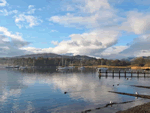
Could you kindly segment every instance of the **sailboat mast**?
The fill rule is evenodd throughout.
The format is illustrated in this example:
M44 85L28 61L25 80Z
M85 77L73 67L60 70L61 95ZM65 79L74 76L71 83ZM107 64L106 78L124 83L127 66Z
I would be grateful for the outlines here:
M82 66L82 57L81 59L81 68Z
M66 59L65 61L65 68L66 66Z
M63 55L62 57L62 67L63 65Z

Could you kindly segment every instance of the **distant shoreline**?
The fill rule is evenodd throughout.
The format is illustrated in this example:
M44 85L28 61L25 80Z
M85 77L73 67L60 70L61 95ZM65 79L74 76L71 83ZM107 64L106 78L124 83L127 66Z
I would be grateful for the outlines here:
M94 65L92 66L83 66L86 68L99 68L103 67L110 68L116 68L120 69L118 68L123 69L127 69L127 68L135 70L134 69L136 70L137 69L150 69L150 67L146 67L136 66L128 65L130 66L114 66L100 65ZM7 64L0 64L0 66L1 66L5 67L9 65ZM80 66L74 66L77 67L82 67ZM42 67L41 65L40 67ZM72 66L72 65L71 64L71 66ZM29 65L29 67L30 67L30 66ZM57 66L56 65L56 67L57 67Z
M86 67L89 68L99 68L103 67L110 68L123 68L123 69L127 68L131 68L131 66L112 66L102 65L98 65L96 66L84 66L86 69ZM81 66L76 66L79 67Z

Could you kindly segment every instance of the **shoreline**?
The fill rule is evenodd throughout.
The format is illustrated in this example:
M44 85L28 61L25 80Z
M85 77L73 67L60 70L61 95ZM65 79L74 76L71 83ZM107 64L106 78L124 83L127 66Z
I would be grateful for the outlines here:
M121 69L131 68L131 66L113 66L101 65L97 65L93 66L84 66L86 69L86 67L89 68L99 68L103 67L110 68L123 68ZM76 66L79 67L81 66Z
M119 111L115 113L150 113L150 102L147 103L133 107L123 111Z
M103 68L101 67L110 68L115 68L120 69L118 68L123 69L128 69L126 68L136 70L142 69L140 70L146 69L150 69L150 67L146 67L136 66L128 65L130 66L114 66L100 65L94 65L92 66L83 66L86 68ZM4 66L4 67L9 65L7 64L0 64L0 66ZM78 67L77 68L82 66L76 66L78 65L74 66L74 67ZM30 67L32 66L28 66L26 67ZM41 67L43 66L39 66L37 67ZM45 67L47 67L46 65ZM57 65L56 67L58 67ZM71 66L72 66L72 65L71 64ZM51 66L50 65L50 67L51 67Z

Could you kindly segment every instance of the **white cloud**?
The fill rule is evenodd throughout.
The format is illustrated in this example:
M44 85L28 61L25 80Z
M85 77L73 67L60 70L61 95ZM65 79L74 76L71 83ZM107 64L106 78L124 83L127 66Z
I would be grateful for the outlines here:
M8 30L8 29L4 27L0 27L0 54L1 58L3 56L14 56L19 55L26 54L26 51L20 50L20 48L28 45L30 43L25 41L24 41L20 33L13 34L9 31Z
M127 56L125 57L130 56L146 56L150 55L149 50L150 52L150 35L149 34L147 35L143 35L135 39L132 43L128 48L121 52L119 53L122 55Z
M117 10L116 10L112 7L110 7L110 5L107 0L75 0L69 7L75 8L77 10L72 13L68 13L65 15L56 15L49 18L49 21L55 23L56 23L69 27L74 27L78 28L82 27L87 28L98 28L106 26L112 26L116 25L121 21L124 19L124 18L117 16Z
M116 24L119 20L113 12L109 11L105 10L107 11L99 11L98 13L90 15L91 16L77 16L74 14L67 13L66 15L62 16L52 16L49 20L49 21L63 25L69 27L74 27L79 28L77 27L93 28L100 27L108 25L112 25Z
M30 5L28 6L28 10L27 14L34 14L34 13L36 9L35 10L34 5Z
M49 32L59 32L56 30L52 30Z
M95 30L97 31L93 31L89 33L78 34L74 34L70 35L71 39L72 40L63 41L58 44L58 46L53 49L53 52L61 54L64 53L82 54L89 55L97 55L102 51L108 47L112 46L112 45L116 44L116 41L117 43L119 33L115 31L109 31L99 30Z
M61 9L68 11L72 11L79 10L80 12L89 13L94 13L100 10L101 9L109 9L111 8L109 2L108 4L108 0L73 0L71 1L67 1L69 2L64 1L63 8Z
M148 32L150 32L150 14L148 13L142 13L135 11L129 11L127 15L127 21L122 23L121 29L125 30L129 32L134 32L136 34L142 34Z
M50 42L54 45L58 45L59 44L58 41L52 41Z
M44 22L42 20L37 17L30 15L21 14L17 16L15 16L15 21L16 25L20 28L25 26L26 28L36 26L40 24L42 22ZM25 25L24 26L24 24L25 24ZM28 26L28 24L29 24L29 25Z
M110 6L107 0L83 0L82 2L85 4L83 6L79 6L80 8L80 10L84 11L84 12L95 13L95 12L100 10L101 9L110 9Z
M17 14L18 12L18 10L7 11L6 9L2 9L1 11L0 9L0 14L1 12L4 16L8 16L12 14Z
M13 39L23 41L23 39L20 35L19 33L13 34L12 33L8 31L8 29L4 27L0 27L0 33L1 31L3 36L4 35L8 37L11 37Z
M6 0L0 0L0 6L6 6L7 3Z
M30 5L29 4L28 9L34 8L34 5Z
M115 53L117 57L117 53L118 54L124 50L128 48L128 46L113 46L115 47L110 47L105 50L101 53L101 55L106 57L107 56L111 56L112 54L115 55Z
M72 11L76 10L75 9L69 5L65 6L64 6L63 10Z
M27 51L31 53L51 53L53 49L54 48L43 48L42 50L42 48L28 47L23 47L19 49Z
M111 2L121 4L127 3L139 5L145 5L143 6L148 5L150 4L150 1L148 0L109 0L109 2Z
M59 54L72 53L75 55L80 54L85 55L100 56L100 53L106 49L106 48L110 47L115 44L116 44L118 39L119 33L120 32L112 31L96 30L89 33L78 34L74 34L70 35L71 40L62 41L59 43L57 43L57 46L53 48L45 48L43 49L30 47L22 48L23 49L31 52L31 51L35 53L41 53L50 52Z

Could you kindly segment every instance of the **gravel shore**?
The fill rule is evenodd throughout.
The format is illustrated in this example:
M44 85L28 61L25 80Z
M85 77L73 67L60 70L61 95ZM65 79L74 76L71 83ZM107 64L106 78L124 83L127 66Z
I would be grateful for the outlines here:
M119 111L115 113L150 113L150 102L142 105L136 106L127 110L123 111Z

